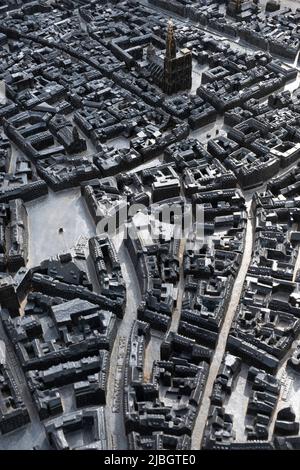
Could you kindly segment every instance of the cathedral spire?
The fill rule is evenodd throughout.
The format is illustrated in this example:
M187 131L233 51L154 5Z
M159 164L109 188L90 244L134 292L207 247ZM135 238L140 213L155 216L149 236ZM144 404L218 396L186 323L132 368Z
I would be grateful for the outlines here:
M170 18L168 22L167 34L166 47L166 58L168 59L175 58L176 56L176 45L174 35L174 27L172 19Z

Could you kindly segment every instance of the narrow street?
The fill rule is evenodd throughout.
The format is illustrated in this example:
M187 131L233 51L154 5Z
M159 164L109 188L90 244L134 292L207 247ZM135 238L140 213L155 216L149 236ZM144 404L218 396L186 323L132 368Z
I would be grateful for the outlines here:
M250 260L252 254L254 222L250 215L251 207L251 203L250 200L247 204L247 211L248 215L245 242L245 248L242 260L238 274L233 286L232 294L225 317L223 324L221 328L216 348L213 356L205 389L202 402L195 424L194 431L192 437L192 449L196 450L200 448L204 430L208 415L210 404L210 398L213 386L215 380L225 351L227 339L234 316L238 305Z
M177 300L177 304L172 315L172 321L170 327L170 331L177 332L178 328L178 324L180 319L181 314L181 310L183 298L184 290L184 285L185 281L184 280L183 259L185 247L185 240L183 239L180 244L179 253L179 264L180 268L179 275L179 281L177 287L178 291Z
M123 384L124 370L127 346L133 322L136 318L137 308L141 299L141 294L139 289L139 285L134 268L127 250L123 243L119 248L117 247L120 262L124 279L126 283L127 293L127 300L124 318L119 322L117 335L111 355L110 362L110 371L108 380L106 412L107 428L109 431L109 448L123 450L128 448L127 438L125 431L123 413Z

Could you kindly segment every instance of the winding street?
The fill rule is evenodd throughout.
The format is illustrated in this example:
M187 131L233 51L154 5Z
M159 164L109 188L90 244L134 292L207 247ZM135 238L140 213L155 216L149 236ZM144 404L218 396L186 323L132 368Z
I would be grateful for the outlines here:
M118 321L118 329L110 359L110 368L107 389L107 396L106 413L107 427L109 431L109 448L112 449L124 450L128 449L128 443L125 431L123 412L123 386L125 359L127 345L133 322L136 319L137 309L141 299L141 295L134 267L128 252L123 242L119 248L116 245L124 279L126 283L127 295L127 299L125 313L123 319Z
M210 405L210 398L213 386L215 380L225 351L227 339L234 316L239 302L248 268L251 260L253 242L254 222L253 218L251 216L251 200L245 204L247 204L247 212L248 216L247 223L245 241L245 247L240 267L235 281L233 286L231 298L228 307L220 332L216 348L212 360L204 392L203 398L195 424L192 439L192 450L199 450L200 448L209 411Z

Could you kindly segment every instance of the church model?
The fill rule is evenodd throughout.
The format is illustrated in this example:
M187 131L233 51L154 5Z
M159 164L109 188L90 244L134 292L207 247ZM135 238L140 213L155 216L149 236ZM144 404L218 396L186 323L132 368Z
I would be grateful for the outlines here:
M171 18L168 22L166 45L166 51L164 59L160 58L155 53L155 48L151 45L149 46L147 55L152 76L153 81L167 94L172 94L184 90L190 89L192 84L192 55L190 50L186 48L177 51L175 38L174 35L174 26Z

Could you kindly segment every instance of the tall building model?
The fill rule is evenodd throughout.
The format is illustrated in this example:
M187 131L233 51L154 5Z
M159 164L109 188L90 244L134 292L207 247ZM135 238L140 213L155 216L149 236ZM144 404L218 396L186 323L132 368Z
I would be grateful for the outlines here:
M186 48L177 51L176 43L174 35L174 26L171 18L168 22L166 45L166 51L164 60L156 56L152 46L150 44L148 52L149 67L151 71L151 75L154 82L167 94L171 94L191 88L192 82L192 55L190 50Z
M253 9L256 9L256 2L252 0L229 0L227 6L227 13L228 15L242 19L246 16L248 16Z

